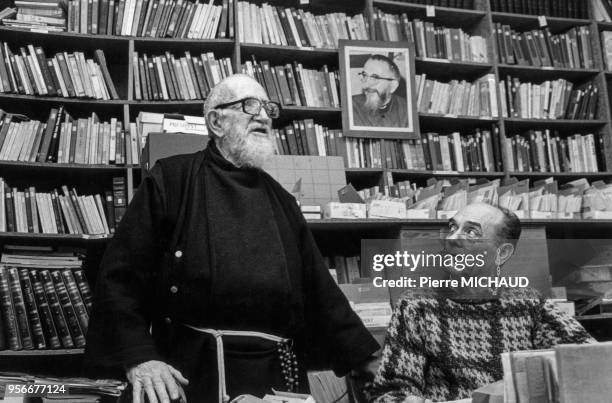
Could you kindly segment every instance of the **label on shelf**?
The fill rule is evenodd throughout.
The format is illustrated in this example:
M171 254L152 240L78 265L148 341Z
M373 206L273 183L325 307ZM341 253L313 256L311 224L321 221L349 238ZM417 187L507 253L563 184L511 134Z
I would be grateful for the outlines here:
M302 5L307 5L309 4L309 0L299 0L299 4Z
M554 67L550 66L542 66L541 69L544 70L554 70Z
M540 27L542 28L547 26L548 25L547 23L546 16L542 15L540 16L538 16L538 22Z
M431 5L427 5L426 8L426 17L435 17L435 6Z
M442 116L452 118L456 118L459 117L455 114L452 114L448 113L450 114L445 114Z
M431 172L435 175L453 175L458 174L458 171L451 171L439 170L435 170Z
M40 28L31 28L30 31L32 32L48 34L49 32L48 30Z

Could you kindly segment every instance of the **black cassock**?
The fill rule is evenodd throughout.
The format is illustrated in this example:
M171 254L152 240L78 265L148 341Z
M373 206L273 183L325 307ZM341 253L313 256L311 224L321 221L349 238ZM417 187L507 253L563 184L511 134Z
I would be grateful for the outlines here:
M87 337L86 359L91 375L120 375L125 367L152 359L163 360L178 368L191 382L186 391L191 402L217 401L217 347L213 337L192 330L184 325L214 329L258 331L291 339L300 370L300 390L304 387L304 370L310 366L328 367L342 375L368 358L379 346L353 311L332 278L293 197L262 170L237 168L225 160L212 140L206 150L160 160L141 184L103 257L96 284L94 306ZM228 391L232 398L245 392L260 396L274 389L287 390L286 377L282 375L276 343L257 338L223 337Z

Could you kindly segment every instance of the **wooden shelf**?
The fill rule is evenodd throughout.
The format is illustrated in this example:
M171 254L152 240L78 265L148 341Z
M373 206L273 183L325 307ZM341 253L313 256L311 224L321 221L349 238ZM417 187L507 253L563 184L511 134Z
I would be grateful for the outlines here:
M284 65L289 62L297 61L309 67L320 67L325 63L331 68L337 68L339 60L339 54L338 49L332 49L308 47L287 46L245 43L239 43L241 58L243 63L248 60L251 61L251 55L254 55L258 61L268 61L273 65Z
M93 242L105 242L112 238L112 234L106 235L101 234L99 235L75 234L53 234L31 233L5 232L0 232L0 241L6 240L13 241L41 241L58 242L62 241Z
M506 174L503 172L469 172L447 171L414 170L398 169L393 169L389 171L396 176L411 177L462 177L466 178L471 177L502 177Z
M499 12L491 12L493 22L498 22L510 25L513 29L521 31L540 28L538 17L537 15L518 14ZM556 17L551 17L547 16L545 20L553 33L566 30L572 27L584 25L588 25L592 22L586 19L579 19Z
M82 171L99 171L116 173L123 172L129 168L140 167L137 165L118 165L84 164L65 164L45 162L30 162L8 161L4 161L0 160L0 168L7 168L12 167L21 169L44 170L59 170Z
M26 101L31 101L44 102L56 104L88 104L91 106L99 105L106 106L121 106L129 102L125 100L101 100L85 98L69 98L59 97L43 96L27 95L4 93L0 93L0 100L7 99L5 100Z
M480 10L456 8L435 6L435 17L428 17L427 20L432 20L439 24L454 26L470 27L478 23L486 14L485 10ZM379 8L386 12L399 13L406 13L412 18L426 18L426 14L427 6L423 4L417 4L398 1L386 0L374 0L373 4L375 8Z
M550 67L546 66L542 67L533 66L498 64L500 79L505 79L506 75L517 77L523 79L536 80L545 80L562 78L571 81L579 81L594 76L601 71L598 69L580 69L556 67Z
M508 133L508 129L513 130L545 129L558 129L556 130L567 129L573 131L580 130L582 131L587 130L591 130L596 127L605 125L607 122L604 120L578 120L556 119L535 119L513 118L504 118L503 121L506 127L506 136L513 135L516 133Z
M612 178L612 172L557 172L553 173L549 172L515 172L509 171L508 176L525 177L545 178L547 177L560 178L577 179L585 177L588 178Z
M68 349L46 350L21 350L17 351L9 350L0 350L0 356L20 357L53 356L68 356L81 355L85 352L83 348L76 348L74 349Z
M579 316L575 316L574 318L579 321L583 321L604 320L612 320L612 313L604 313L600 314L596 314Z
M433 130L448 130L448 128L470 128L488 126L489 128L492 124L500 122L498 118L484 117L448 115L418 112L421 132L425 132Z
M85 34L70 32L54 32L34 31L27 29L4 26L0 26L0 34L10 34L19 35L36 36L48 38L49 37L61 40L86 41L92 43L114 42L115 44L118 42L124 42L127 47L127 42L134 38L121 36L107 35L97 35Z
M415 66L417 73L426 73L428 77L437 78L441 78L451 76L454 78L471 78L476 79L489 72L492 68L492 64L488 63L482 63L466 61L455 61L446 59L428 58L415 58Z

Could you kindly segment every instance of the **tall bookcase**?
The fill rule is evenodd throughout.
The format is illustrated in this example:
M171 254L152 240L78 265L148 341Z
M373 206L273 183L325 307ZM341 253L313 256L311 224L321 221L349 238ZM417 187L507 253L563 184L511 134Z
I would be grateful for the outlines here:
M438 80L473 79L492 73L498 82L508 74L532 81L561 78L579 82L592 79L601 91L597 119L588 121L550 120L535 120L496 117L487 119L419 114L421 132L455 129L489 128L496 123L502 138L511 135L516 130L544 128L558 129L566 133L589 130L604 133L607 168L612 169L612 116L610 96L612 73L604 70L598 32L612 29L612 24L592 20L546 17L545 21L554 33L575 26L588 25L593 33L595 62L595 69L541 68L499 64L492 28L494 23L505 23L520 31L538 28L543 21L539 16L492 12L489 0L475 0L473 9L441 7L389 0L335 1L280 0L267 3L303 8L316 14L341 11L351 15L362 13L372 22L374 7L388 13L407 13L410 18L418 18L486 37L489 63L458 62L421 58L416 59L416 72ZM235 71L252 56L278 65L298 61L308 68L319 68L325 64L332 70L339 67L338 50L254 44L240 38L203 40L34 32L0 26L0 39L16 47L31 44L43 46L46 52L83 50L87 54L98 48L104 50L111 75L119 92L120 100L106 101L0 94L0 108L44 121L51 107L64 104L73 116L84 117L95 111L103 120L112 117L123 119L124 126L134 121L140 111L201 115L203 101L137 101L133 94L132 53L162 54L165 50L178 55L187 50L194 54L213 51L216 57L231 57ZM38 163L19 163L0 161L0 175L13 186L22 187L34 185L45 191L66 184L97 193L112 187L112 177L125 176L129 199L142 178L139 167L127 165L121 166ZM319 220L309 223L323 254L358 255L362 239L399 239L405 231L437 231L447 224L444 220L407 220L357 220L353 221ZM612 180L612 172L582 173L514 173L507 170L508 164L504 161L504 170L497 172L446 172L398 169L346 168L347 181L361 188L407 179L422 184L430 177L484 178L503 178L509 176L534 179L553 177L562 182L584 177L590 180ZM94 283L98 263L108 239L76 235L57 235L10 233L0 233L0 244L61 245L77 246L88 250L85 266L90 282ZM73 372L67 362L78 361L82 350L54 350L50 351L0 351L3 369L36 370L40 364L50 372L60 374ZM528 220L523 221L525 226L543 228L549 238L612 238L612 220ZM280 127L295 119L309 118L332 129L342 129L341 108L299 107L285 107L276 125ZM612 315L602 315L584 323L595 330L603 326L601 320L609 321ZM498 90L497 107L501 112L501 101ZM370 23L370 35L374 38L374 26ZM556 275L552 267L553 284Z

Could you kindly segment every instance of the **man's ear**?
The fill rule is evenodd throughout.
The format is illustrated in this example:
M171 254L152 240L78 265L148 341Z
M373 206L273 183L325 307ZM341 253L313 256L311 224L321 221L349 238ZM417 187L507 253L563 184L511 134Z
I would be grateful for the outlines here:
M205 117L208 125L209 130L213 132L218 138L223 136L222 124L221 119L221 111L213 109L209 111Z
M392 81L391 82L391 91L389 92L394 93L396 91L399 86L399 82L398 80L394 80Z
M513 254L515 249L513 245L510 243L503 243L497 250L497 255L495 259L496 264L498 265L502 265L507 261L508 261Z

